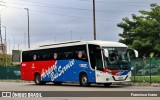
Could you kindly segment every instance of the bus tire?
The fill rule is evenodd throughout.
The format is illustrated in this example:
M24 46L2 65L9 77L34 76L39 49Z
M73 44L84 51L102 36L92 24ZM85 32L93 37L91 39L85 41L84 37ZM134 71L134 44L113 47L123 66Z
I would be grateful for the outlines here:
M45 85L46 83L47 82L41 81L41 77L39 73L37 74L35 74L34 79L36 85Z
M88 82L88 78L86 74L81 74L80 79L80 85L85 87L90 86L90 83Z
M112 83L104 83L105 88L106 87L109 87Z

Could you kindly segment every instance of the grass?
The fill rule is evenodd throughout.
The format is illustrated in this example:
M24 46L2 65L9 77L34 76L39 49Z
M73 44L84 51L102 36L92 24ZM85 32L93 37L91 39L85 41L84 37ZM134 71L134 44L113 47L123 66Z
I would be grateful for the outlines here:
M132 82L150 82L150 76L132 76L132 79L131 77ZM160 83L160 75L154 76L156 75L152 76L151 77L151 82L154 83Z

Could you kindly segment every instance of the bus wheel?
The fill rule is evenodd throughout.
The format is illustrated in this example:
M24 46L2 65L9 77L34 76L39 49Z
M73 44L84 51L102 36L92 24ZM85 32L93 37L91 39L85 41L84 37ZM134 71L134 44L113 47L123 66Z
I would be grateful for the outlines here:
M47 83L42 81L41 80L40 74L35 74L34 80L36 85L43 85Z
M109 87L112 83L104 83L105 88L106 87Z
M80 77L80 85L82 86L86 86L84 87L89 86L91 85L88 83L88 78L86 74L82 74Z

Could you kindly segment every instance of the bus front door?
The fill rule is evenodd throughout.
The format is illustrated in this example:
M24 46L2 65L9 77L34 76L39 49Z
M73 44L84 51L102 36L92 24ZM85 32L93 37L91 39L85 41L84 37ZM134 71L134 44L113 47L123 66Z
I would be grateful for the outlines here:
M99 50L97 50L95 56L95 66L96 64L95 71L96 79L96 83L98 83L102 82L104 77L103 66L102 60L101 51Z
M95 67L95 71L96 79L96 83L101 83L103 81L103 77L104 75L103 71L97 70L97 67Z

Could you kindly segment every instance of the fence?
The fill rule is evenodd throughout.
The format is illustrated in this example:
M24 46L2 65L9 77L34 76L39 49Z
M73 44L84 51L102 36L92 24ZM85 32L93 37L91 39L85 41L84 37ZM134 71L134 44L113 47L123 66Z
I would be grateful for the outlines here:
M160 83L160 58L149 58L145 59L137 59L133 61L132 61L131 65L132 63L132 67L134 67L134 70L132 72L132 81L135 82L145 82L154 83L158 83L156 82Z
M131 62L131 64L134 69L133 71L132 69L132 81L135 82L149 82L151 83L156 82L160 83L160 58L150 58L146 59L136 59ZM20 66L9 66L7 67L0 67L0 79L20 79Z
M20 66L13 66L1 67L0 65L0 78L1 80L6 79L20 79Z

